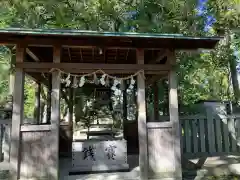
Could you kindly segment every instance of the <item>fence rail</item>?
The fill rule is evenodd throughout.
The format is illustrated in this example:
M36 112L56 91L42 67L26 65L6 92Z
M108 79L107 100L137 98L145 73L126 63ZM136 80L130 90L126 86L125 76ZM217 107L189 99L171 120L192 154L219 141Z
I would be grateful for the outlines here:
M180 117L180 121L182 132L182 136L181 140L182 146L182 153L217 153L240 152L239 133L240 115L220 116L209 116L194 116Z

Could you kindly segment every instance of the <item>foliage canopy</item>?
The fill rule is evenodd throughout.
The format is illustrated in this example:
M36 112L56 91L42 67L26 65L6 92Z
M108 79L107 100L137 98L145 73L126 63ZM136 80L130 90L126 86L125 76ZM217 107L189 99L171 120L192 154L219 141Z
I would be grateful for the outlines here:
M236 74L237 55L240 45L240 33L233 32L232 29L237 28L240 23L240 0L187 0L161 0L159 1L153 0L85 0L81 1L75 0L9 0L0 2L0 28L11 27L42 28L66 28L86 30L107 31L120 31L171 33L180 33L190 35L222 35L226 33L231 37L220 43L214 52L191 53L177 53L178 66L180 101L184 104L191 104L199 100L215 99L216 100L239 100L238 87L232 80L236 79L237 73ZM1 47L0 52L0 81L0 99L1 101L8 95L8 70L12 68L11 63L11 53L7 47ZM25 88L27 95L27 100L30 104L34 102L33 93L28 87L34 86L27 81L27 88ZM230 84L233 83L233 91ZM26 111L33 111L31 108Z

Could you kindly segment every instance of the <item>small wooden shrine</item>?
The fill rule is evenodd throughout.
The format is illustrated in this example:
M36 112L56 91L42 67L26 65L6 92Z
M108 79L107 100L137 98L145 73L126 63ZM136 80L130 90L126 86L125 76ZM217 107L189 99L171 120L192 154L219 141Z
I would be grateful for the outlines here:
M130 131L137 132L139 151L140 176L142 180L150 178L164 178L169 177L177 179L182 179L180 136L178 109L176 63L175 53L182 50L213 49L220 38L216 37L186 37L182 35L177 35L134 33L93 32L72 30L16 29L0 29L0 40L1 44L16 46L15 82L13 100L10 164L12 169L13 179L30 178L45 178L53 180L59 180L59 138L60 116L60 99L67 91L69 99L69 129L72 129L74 96L72 89L84 87L87 77L91 77L94 85L96 80L104 86L108 86L118 95L120 89L124 91L136 87L137 116L136 123ZM91 141L73 141L72 147L74 152L73 167L79 170L84 167L86 161L91 160L93 170L119 169L121 165L128 167L126 152L127 152L126 139L99 141L92 147ZM32 76L39 85L44 85L49 89L48 106L48 121L44 124L34 124L30 125L24 124L23 108L24 98L24 75ZM155 118L153 122L147 119L145 92L147 87L162 78L166 78L168 82L169 96L169 121L160 122L158 118L158 103L155 103ZM102 159L107 159L104 167L101 163ZM85 147L95 148L95 152ZM97 157L91 155L98 151ZM112 153L114 149L120 152ZM123 90L119 87L124 84ZM154 100L158 99L157 94ZM127 107L126 100L124 107Z

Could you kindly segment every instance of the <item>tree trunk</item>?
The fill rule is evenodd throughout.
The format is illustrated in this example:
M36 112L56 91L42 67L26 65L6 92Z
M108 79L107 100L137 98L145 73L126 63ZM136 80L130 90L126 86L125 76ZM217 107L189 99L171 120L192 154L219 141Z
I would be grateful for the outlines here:
M237 64L235 59L234 58L230 58L229 60L229 64L231 73L231 78L233 87L234 97L236 102L239 103L240 97L239 82L238 82L236 66Z
M240 92L238 79L238 75L236 67L237 65L236 58L232 55L230 53L232 53L230 48L231 42L230 32L228 32L227 37L227 43L229 51L229 68L230 68L231 76L232 83L234 96L236 103L239 103L240 101Z

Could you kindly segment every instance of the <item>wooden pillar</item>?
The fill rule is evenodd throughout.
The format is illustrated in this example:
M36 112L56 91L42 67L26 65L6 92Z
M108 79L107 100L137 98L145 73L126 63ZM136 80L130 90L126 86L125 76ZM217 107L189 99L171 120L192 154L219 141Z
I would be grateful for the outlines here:
M73 109L74 101L73 97L74 93L74 89L73 88L69 88L69 118L68 116L69 120L69 126L72 126L73 116Z
M52 146L51 150L52 156L52 180L58 180L59 178L59 135L60 115L60 82L59 73L58 71L54 71L53 73L52 71L52 84L51 103L52 108L51 115L51 122ZM56 46L54 47L53 56L53 63L58 63L60 62L61 52L61 48L60 46Z
M69 145L69 151L71 154L72 149L73 133L73 114L74 98L74 90L75 89L71 88L69 90L69 114L68 118L70 119L68 119L69 125L69 136L68 136L71 141Z
M157 122L159 121L159 93L158 89L159 91L158 86L157 80L156 83L155 81L153 85L154 93L154 121Z
M47 95L47 113L46 111L47 115L47 124L50 124L51 120L51 99L52 85L52 75L50 74L48 78L48 82Z
M4 137L3 132L4 134L3 128L4 128L2 124L0 124L0 162L4 161L3 160L2 151L3 153L2 149L3 151L3 135ZM1 120L0 119L0 121L1 121Z
M20 132L20 127L23 120L24 114L24 82L25 78L23 69L17 68L15 70L15 79L13 97L13 102L12 123L11 141L10 160L10 164L12 169L11 173L12 179L16 180L17 179L19 178L20 162L20 143L21 139ZM21 44L17 44L16 51L16 62L22 62L24 61L25 53L25 47Z
M142 74L139 74L137 77L137 95L138 115L138 126L139 146L139 157L140 175L140 179L143 180L147 180L148 178L148 151L147 153L148 148L147 133L146 114L146 110L145 93L145 79L144 79ZM142 49L138 49L136 50L137 64L144 64L144 50Z
M177 85L177 76L174 67L176 61L175 56L175 51L171 52L169 56L172 66L173 65L172 69L173 68L169 73L169 112L170 122L172 123L173 129L172 131L173 137L174 157L175 171L174 175L176 179L182 179L181 159L181 142L180 144L181 139L180 126L178 110L178 104Z
M37 124L40 124L40 114L41 110L40 105L40 98L41 88L41 84L39 83L38 82L35 90L35 117L34 117L36 121Z
M124 117L123 124L126 120L127 122L127 83L125 80L123 83L123 119Z
M127 115L127 82L125 81L123 81L123 105L122 103L123 111L123 122L122 120L123 124L123 130L124 138L126 137L125 134L126 130L125 127L126 129Z

